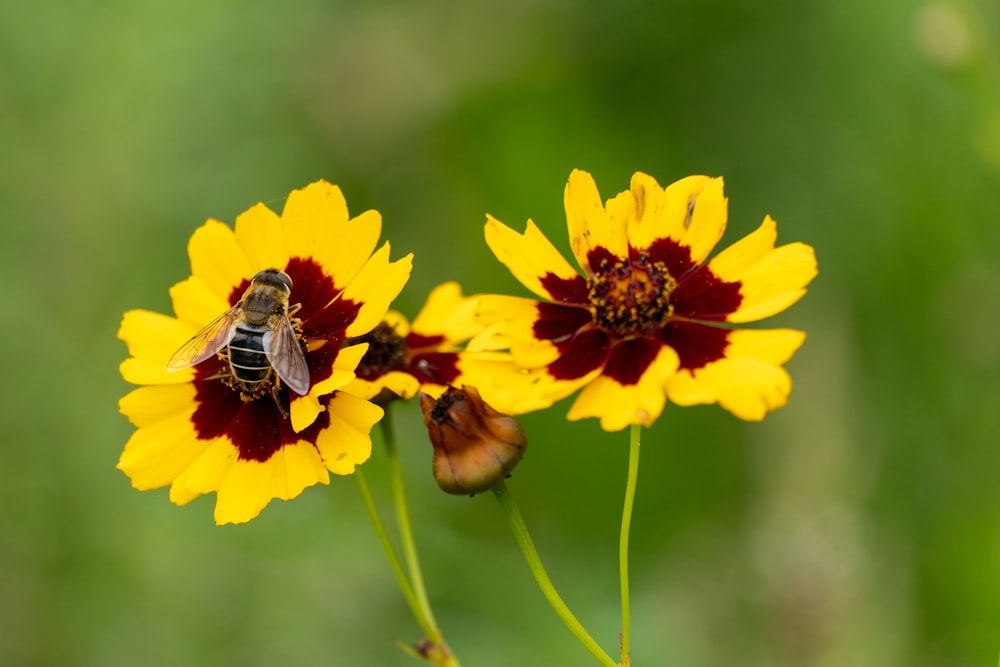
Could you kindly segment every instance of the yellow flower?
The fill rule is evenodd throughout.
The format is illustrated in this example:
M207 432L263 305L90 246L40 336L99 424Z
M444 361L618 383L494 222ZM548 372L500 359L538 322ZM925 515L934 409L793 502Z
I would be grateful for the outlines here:
M459 346L484 329L476 320L475 312L479 297L464 297L457 282L447 282L432 290L418 315L411 324L399 312L389 311L382 323L369 333L356 340L370 344L368 350L356 370L357 379L351 386L359 394L373 397L376 402L383 403L394 398L410 399L420 390L438 396L448 385L461 384L465 355Z
M120 367L125 380L141 386L121 399L120 409L136 427L117 465L140 491L170 485L170 499L180 506L209 491L216 493L215 521L220 524L245 522L257 516L272 498L291 499L315 483L329 484L329 472L346 476L370 456L369 430L382 417L381 409L348 389L366 345L342 346L344 340L362 335L377 325L409 277L412 257L390 262L388 242L375 250L381 231L381 216L373 209L351 219L341 190L323 180L291 193L280 216L259 203L236 218L235 230L212 219L194 232L188 247L193 275L170 289L176 318L139 309L125 313L118 335L127 345L131 356ZM234 375L223 343L220 352L181 370L170 358L205 326L238 303L257 272L271 268L284 273L291 286L289 315L294 334L289 355L304 357L309 376L296 383L303 392L291 392L265 362L260 374L264 381L253 385Z
M546 407L582 388L567 418L599 417L604 430L619 430L630 424L651 425L661 413L667 398L680 405L716 402L740 418L754 421L787 402L792 382L782 366L805 340L802 332L788 329L750 330L729 326L758 320L780 312L798 300L817 271L813 248L798 242L775 248L776 224L768 215L756 231L706 261L725 229L728 210L721 177L691 176L663 188L648 174L634 173L630 189L603 204L592 176L579 170L572 172L564 193L571 247L584 275L580 275L556 250L530 219L522 235L488 215L485 233L490 248L519 281L543 300L494 295L480 297L480 320L494 326L488 333L492 347L509 349L514 363L483 362L494 382L479 387L487 401L502 412L517 414Z

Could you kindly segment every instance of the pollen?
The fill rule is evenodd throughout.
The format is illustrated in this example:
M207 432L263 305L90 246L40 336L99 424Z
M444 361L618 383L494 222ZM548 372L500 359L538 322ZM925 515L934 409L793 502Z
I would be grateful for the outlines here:
M632 259L613 262L608 259L602 261L598 271L589 281L589 291L590 311L594 325L619 337L652 336L662 327L674 311L668 299L677 284L662 262L651 262L644 252Z
M233 376L230 371L227 369L221 372L221 380L224 385L239 393L241 400L246 403L252 402L263 396L273 393L276 387L275 377L274 373L269 373L266 378L258 382L251 383L242 381Z

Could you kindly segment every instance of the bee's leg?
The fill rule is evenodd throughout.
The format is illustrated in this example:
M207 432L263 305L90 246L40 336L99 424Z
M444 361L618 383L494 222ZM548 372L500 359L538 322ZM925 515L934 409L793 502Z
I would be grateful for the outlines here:
M294 314L298 312L302 307L301 303L288 306L287 315L297 337L300 341L305 342L305 339L302 333L302 323L300 319L294 317Z
M279 378L275 377L271 387L271 394L279 411L285 419L289 419L289 413L283 406L279 392L281 386L281 382ZM289 394L289 401L290 399L290 392Z

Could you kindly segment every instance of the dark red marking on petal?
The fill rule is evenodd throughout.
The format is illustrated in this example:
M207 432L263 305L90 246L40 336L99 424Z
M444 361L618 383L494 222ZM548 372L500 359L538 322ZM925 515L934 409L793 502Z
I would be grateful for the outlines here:
M729 343L729 336L732 330L719 327L689 322L674 321L665 325L661 332L661 340L677 352L680 362L679 368L683 370L696 370L725 357L725 353Z
M326 274L318 263L308 258L292 257L284 271L293 279L295 286L291 299L293 304L301 304L301 309L295 314L302 322L302 331L306 338L321 338L339 344L345 337L346 328L356 319L361 304L340 296L343 288L335 285L332 278Z
M298 316L304 324L312 317L324 311L329 304L339 295L343 288L334 284L333 278L325 273L320 264L311 258L291 257L284 271L292 278L294 286L291 296L291 304L302 304Z
M592 317L589 311L582 308L541 302L537 303L538 317L534 324L532 333L537 339L550 341L558 345L564 342L574 335L580 328L591 322Z
M617 256L608 249L602 246L597 246L588 251L587 261L592 275L606 271L608 267L619 263L626 259Z
M291 298L292 304L302 304L296 315L301 321L302 335L312 349L306 353L311 383L315 384L332 376L334 362L345 339L347 327L355 321L362 304L342 296L342 288L335 285L333 278L325 273L320 264L310 258L292 257L284 271L293 279L295 287ZM316 347L319 340L326 341L322 346Z
M602 374L614 380L623 385L635 385L653 362L662 346L661 342L647 338L633 338L616 343L612 348Z
M654 241L645 252L649 263L662 262L673 279L680 282L686 274L697 266L691 258L690 248L670 238L661 238Z
M450 385L459 377L458 361L459 357L457 353L451 352L430 352L414 355L405 371L411 374L422 384L429 383L433 384Z
M247 288L248 288L251 282L249 278L245 278L240 284L233 288L228 298L229 305L232 306L239 302Z
M571 278L561 278L552 273L547 273L539 279L541 284L555 302L571 305L587 305L589 296L589 288L586 280L581 276L577 275Z
M339 343L345 340L347 327L355 321L362 306L361 303L343 297L331 303L319 311L306 312L303 306L302 334L308 339L317 338Z
M197 382L202 380L217 379L221 374L230 372L228 364L217 356L213 356L194 367L195 372L194 381Z
M310 384L314 385L332 376L335 362L341 349L339 339L331 339L323 346L306 352L305 356L310 376Z
M240 460L265 462L284 446L302 440L314 442L319 432L329 424L329 415L322 411L314 423L299 433L293 431L290 420L282 415L273 399L269 395L249 402L241 400L239 392L234 391L217 379L195 383L196 392L195 399L197 406L191 418L198 440L208 440L222 436L226 437L235 445Z
M605 365L611 344L611 337L605 332L598 329L589 329L578 334L567 342L558 346L562 355L547 367L548 374L558 380L570 380L577 379L598 368Z
M446 340L444 335L424 335L417 333L411 331L405 338L406 345L409 350L415 350L439 347Z
M674 315L709 321L724 321L727 316L738 309L743 299L740 291L741 283L723 281L706 266L701 266L681 280L671 295L670 302L674 309Z

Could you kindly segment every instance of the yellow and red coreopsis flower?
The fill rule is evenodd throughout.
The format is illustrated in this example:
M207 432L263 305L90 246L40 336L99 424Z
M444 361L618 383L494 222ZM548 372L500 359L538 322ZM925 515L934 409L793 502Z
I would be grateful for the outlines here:
M170 289L176 317L140 310L126 312L119 333L132 354L120 367L125 380L141 386L121 399L120 409L136 427L117 465L140 491L171 485L170 500L182 505L205 493L216 492L215 518L218 524L252 520L272 498L291 499L309 485L329 482L329 473L347 475L370 456L370 428L382 417L382 409L348 389L367 345L342 346L344 341L367 333L380 322L411 271L411 256L390 263L388 242L377 249L382 217L373 209L351 219L343 195L338 188L322 180L290 194L280 216L260 203L238 216L234 229L211 219L194 233L188 247L193 275ZM256 273L269 267L284 272L294 286L289 299L294 308L295 335L309 369L306 395L290 392L271 372L262 391L249 392L232 374L224 349L192 367L175 372L168 371L168 361L181 346L208 323L238 303Z
M352 385L357 393L374 397L378 403L395 398L410 399L420 390L437 395L450 385L460 383L464 375L464 353L459 346L480 332L484 327L478 323L475 313L478 302L477 296L463 296L457 282L445 282L431 291L423 307L411 324L398 312L389 310L383 322L370 332L356 340L369 343L368 350L356 370L357 379Z
M522 235L488 215L485 232L488 245L515 277L542 300L505 296L481 296L480 318L495 327L489 333L493 347L509 348L514 364L494 363L489 371L496 381L479 389L496 409L514 414L540 409L582 388L568 415L569 419L599 417L604 430L618 430L630 424L650 425L661 413L667 398L680 405L716 402L742 419L756 420L786 403L792 382L782 366L805 340L803 332L787 329L738 329L729 325L755 321L782 311L800 298L817 271L813 248L798 242L775 248L776 224L768 215L758 229L706 262L725 229L728 210L721 177L691 176L663 188L648 174L634 173L630 189L603 204L591 175L574 170L564 192L571 247L584 275L574 270L530 220Z

